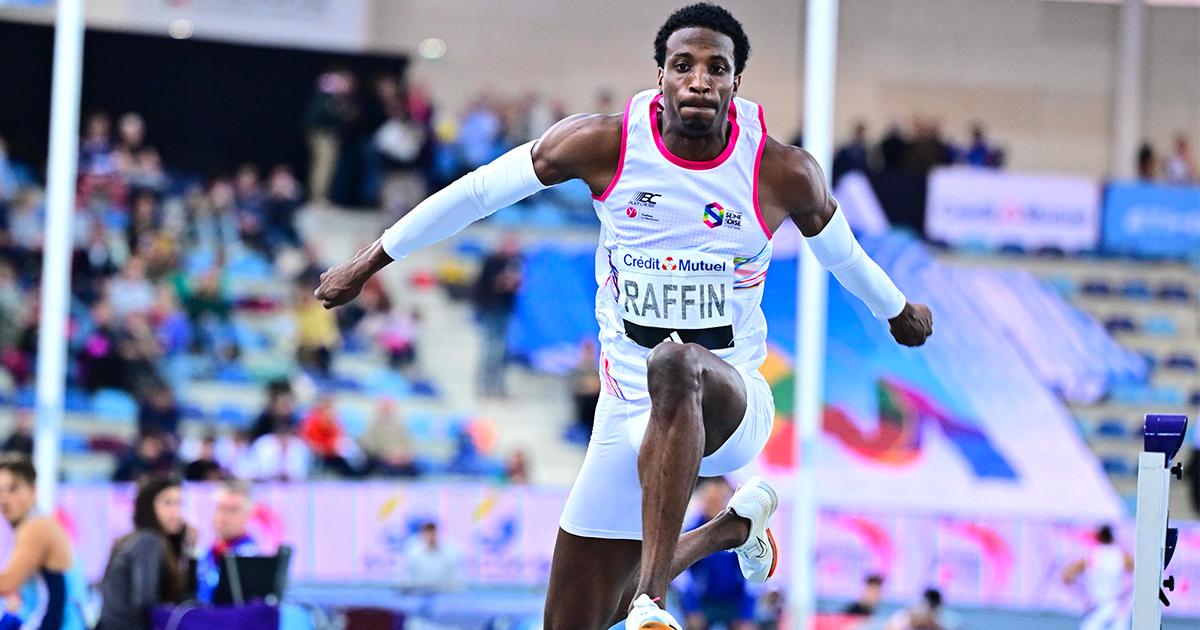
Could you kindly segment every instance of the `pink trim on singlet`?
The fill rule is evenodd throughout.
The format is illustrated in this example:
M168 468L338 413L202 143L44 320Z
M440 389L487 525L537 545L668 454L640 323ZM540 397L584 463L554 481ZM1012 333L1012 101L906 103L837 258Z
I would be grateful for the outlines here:
M664 144L658 125L656 114L663 94L659 94L651 101L649 111L650 125L655 143L661 154L670 162L681 167L693 170L703 170L712 168L720 165L732 154L737 142L740 130L737 120L735 103L731 100L727 117L732 126L732 131L724 151L715 159L701 162L682 159L671 153Z
M612 180L601 196L592 195L593 199L601 201L605 201L617 184L623 169L625 158L627 143L629 120L629 114L633 98L627 104L624 111L622 127L621 147L618 164Z
M759 203L759 173L765 146L767 142L767 131L765 127L765 122L763 109L760 104L758 114L761 136L755 159L753 171L753 184L752 191L753 205L758 223L769 240L774 236L768 228L761 211Z

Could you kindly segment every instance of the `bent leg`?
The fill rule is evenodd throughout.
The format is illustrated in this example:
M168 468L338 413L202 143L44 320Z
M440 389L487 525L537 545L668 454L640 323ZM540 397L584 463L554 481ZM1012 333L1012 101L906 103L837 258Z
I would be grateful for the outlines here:
M640 542L635 540L616 540L578 537L560 529L554 552L544 614L544 630L606 630L615 622L611 621L618 612L624 617L624 609L619 609L625 589L632 579L637 568L641 547Z
M646 593L652 598L664 597L675 568L675 557L682 549L681 560L704 551L699 557L727 547L708 550L704 536L697 537L698 547L678 548L687 505L699 473L701 458L713 453L733 435L744 417L747 404L746 388L741 375L731 366L706 349L696 344L662 343L653 350L647 360L647 381L652 405L649 421L638 456L638 470L642 491L643 544L641 558L642 571L634 595Z

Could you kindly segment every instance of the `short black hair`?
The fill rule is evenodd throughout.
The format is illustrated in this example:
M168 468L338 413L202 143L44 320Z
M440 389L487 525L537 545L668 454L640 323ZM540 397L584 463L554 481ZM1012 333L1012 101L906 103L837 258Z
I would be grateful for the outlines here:
M943 601L942 595L938 589L934 588L927 588L923 594L923 598L927 605L932 609L939 609Z
M26 455L22 453L7 453L0 456L0 471L7 471L32 486L36 481L36 470L30 458Z
M1096 533L1097 541L1102 544L1108 545L1113 543L1115 539L1113 530L1111 525L1105 524L1100 527Z
M865 580L865 584L875 586L882 586L884 583L884 579L882 575L876 573L868 575Z
M719 6L706 2L701 2L684 7L674 12L660 28L654 42L656 64L661 68L665 66L667 41L674 32L682 29L694 27L706 28L728 36L732 39L734 46L734 59L735 73L740 74L743 70L750 53L750 44L741 24L730 12Z

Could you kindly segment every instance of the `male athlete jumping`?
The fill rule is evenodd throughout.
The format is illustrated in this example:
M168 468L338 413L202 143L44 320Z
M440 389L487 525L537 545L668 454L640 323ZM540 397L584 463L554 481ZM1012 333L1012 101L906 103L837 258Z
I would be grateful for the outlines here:
M353 300L369 277L393 261L458 232L468 224L547 187L578 178L591 188L602 227L596 262L596 313L600 324L602 393L588 453L561 517L544 614L546 630L602 630L626 617L627 629L681 628L660 606L671 579L701 557L723 550L736 550L744 575L759 583L773 573L778 552L766 524L779 503L772 488L755 478L738 490L724 514L680 537L688 499L698 476L718 476L743 468L761 452L771 431L774 407L770 389L758 370L765 357L766 325L759 307L771 253L771 235L790 217L806 238L817 259L880 318L888 320L893 337L903 345L920 346L933 331L929 308L909 303L880 268L861 249L829 193L821 170L810 154L767 137L760 106L736 96L750 47L740 23L724 9L710 4L695 4L676 11L659 30L655 43L659 88L633 96L622 115L575 115L560 122L538 140L519 147L433 195L350 260L326 272L315 295L329 308Z

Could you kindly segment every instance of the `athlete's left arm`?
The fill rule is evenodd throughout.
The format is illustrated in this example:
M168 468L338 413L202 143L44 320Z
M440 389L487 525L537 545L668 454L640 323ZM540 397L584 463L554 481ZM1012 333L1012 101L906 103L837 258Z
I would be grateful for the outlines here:
M893 337L901 344L908 346L921 346L932 333L932 315L928 306L909 302L886 274L862 249L828 189L824 175L815 159L803 149L784 145L769 139L764 151L760 174L760 206L779 210L779 214L789 216L806 239L816 259L837 278L839 282L868 306L876 317L888 320ZM777 225L783 221L782 215L771 222Z
M6 566L0 573L0 594L8 595L17 591L44 562L50 542L49 523L38 519L27 523L24 527L20 527L14 539L11 555Z

